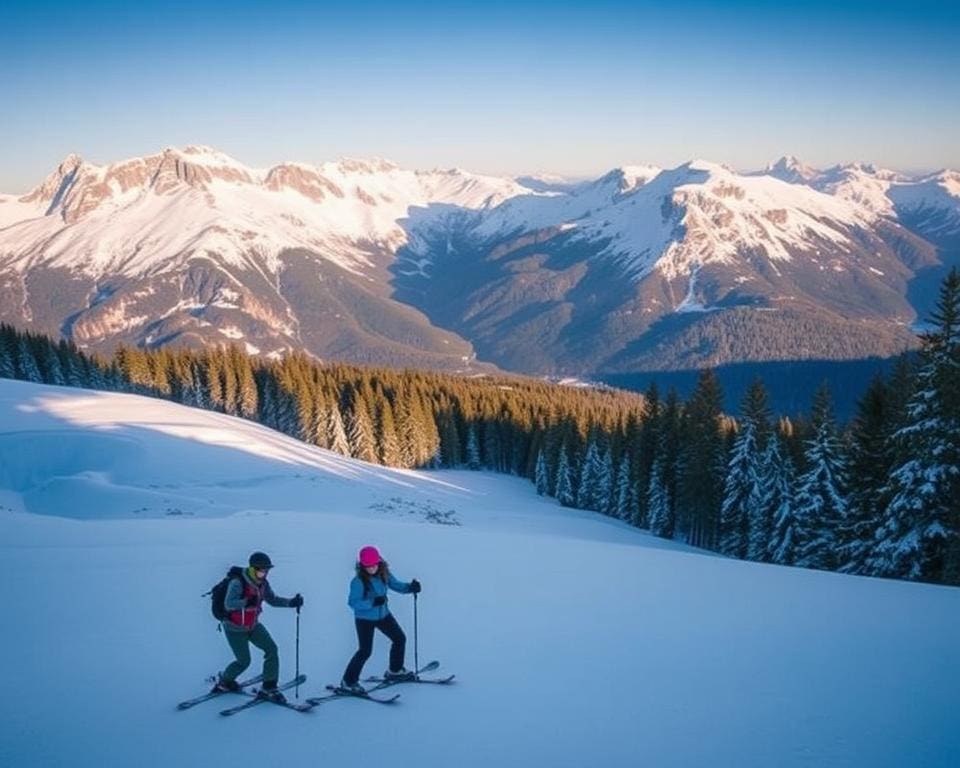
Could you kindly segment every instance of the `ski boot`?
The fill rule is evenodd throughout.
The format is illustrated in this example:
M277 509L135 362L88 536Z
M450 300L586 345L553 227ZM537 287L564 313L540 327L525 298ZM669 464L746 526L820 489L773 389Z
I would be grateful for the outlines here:
M241 691L241 687L236 680L228 680L221 677L217 681L211 690L211 693L226 693L230 692L235 693Z
M357 683L348 683L342 679L339 688L343 691L350 694L363 696L367 693L364 687Z
M405 668L395 671L387 670L383 676L384 680L388 682L398 682L412 680L415 678L415 674Z
M263 686L257 692L257 698L282 704L286 703L286 699L282 692L277 689L277 683L273 681L271 682L264 682Z

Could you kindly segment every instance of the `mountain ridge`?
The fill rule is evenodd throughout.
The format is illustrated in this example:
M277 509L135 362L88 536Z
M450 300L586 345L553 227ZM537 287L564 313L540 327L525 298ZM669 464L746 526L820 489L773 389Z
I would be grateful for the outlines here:
M241 339L249 352L271 355L302 348L320 357L458 368L479 359L524 373L595 374L661 367L668 358L689 366L771 359L790 352L828 359L891 354L913 343L910 326L930 298L927 282L960 254L960 173L948 170L911 177L857 162L820 171L789 155L757 172L741 173L709 160L694 160L673 168L622 165L593 180L527 179L530 184L456 169L406 170L385 159L347 159L314 165L292 161L254 169L211 147L193 145L98 167L71 153L25 196L0 195L0 319L68 336L83 346L108 348L119 341L150 346L177 343L209 344ZM832 330L813 339L814 350L795 331L817 316ZM750 344L730 344L748 316ZM345 303L326 288L333 283L354 297ZM337 323L368 329L359 334L337 332ZM764 330L792 340L763 341Z

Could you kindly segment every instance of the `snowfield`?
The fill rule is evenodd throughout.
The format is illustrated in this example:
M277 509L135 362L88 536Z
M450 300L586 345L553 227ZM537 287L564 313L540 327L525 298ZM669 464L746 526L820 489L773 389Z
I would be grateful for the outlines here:
M6 695L0 699L0 766L342 766L366 763L416 768L491 766L960 766L957 704L960 687L960 590L733 561L662 540L601 516L560 507L522 479L462 471L412 472L373 467L305 445L252 423L152 399L0 380L0 551L6 579L0 654L6 663ZM206 690L204 679L232 658L201 594L256 548L269 552L276 565L270 580L279 595L305 594L300 640L301 700L339 678L356 642L346 595L356 550L368 542L379 546L399 577L424 582L419 604L420 663L436 658L458 681L450 687L400 686L401 701L391 709L356 700L333 701L304 715L266 704L226 719L216 712L240 699L227 696L179 713L174 704ZM280 647L282 680L294 675L295 613L267 607L262 618ZM408 636L408 667L413 663L413 604L408 596L392 595L390 605ZM364 675L383 672L388 644L379 634Z

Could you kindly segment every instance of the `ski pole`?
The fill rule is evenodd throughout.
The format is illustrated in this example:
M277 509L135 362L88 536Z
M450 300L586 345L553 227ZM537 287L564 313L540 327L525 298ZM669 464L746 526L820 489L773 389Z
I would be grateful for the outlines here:
M300 610L301 606L297 606L296 611L296 672L295 676L299 681L299 650L300 628ZM299 683L298 683L295 690L296 698L299 699Z
M414 592L414 642L415 664L415 679L419 679L418 643L418 594Z

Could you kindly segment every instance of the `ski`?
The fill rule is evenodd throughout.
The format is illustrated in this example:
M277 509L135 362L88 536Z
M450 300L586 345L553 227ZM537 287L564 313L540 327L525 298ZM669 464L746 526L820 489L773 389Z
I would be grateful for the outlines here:
M236 693L231 691L211 691L206 694L181 702L177 706L178 711L188 709L198 704L227 693ZM261 682L263 678L262 673L252 678L238 682L241 688ZM211 683L215 682L217 678L210 678Z
M314 706L308 702L303 704L290 702L282 702L260 697L256 693L242 690L242 694L251 698L242 704L220 711L221 716L230 716L244 710L263 703L269 703L280 706L300 712L309 712ZM302 685L306 679L306 675L300 675L299 677L282 684L276 688L281 691L292 688L298 685Z
M372 691L381 690L399 684L433 684L444 685L451 684L456 676L452 674L442 678L424 678L420 677L397 680L384 680L381 678L371 678L367 680L370 682L377 682L377 685L370 689Z
M414 673L418 676L426 672L431 672L437 670L440 666L439 661L435 660L426 664ZM364 682L387 682L384 677L371 676L364 679ZM400 680L396 682L403 682L407 680Z
M406 683L444 684L451 684L456 675L452 675L442 678L423 678L419 676L426 672L434 671L440 667L439 661L432 661L419 669L414 677L404 678L396 680L390 680L376 676L365 678L363 682L377 683L374 687L369 690L373 691L380 690L394 685Z
M370 695L370 693L354 693L346 690L334 685L327 685L326 689L333 692L324 696L308 698L307 703L311 705L317 705L340 698L355 698L362 699L381 704L392 704L400 698L400 694L395 694L388 697L379 697Z

